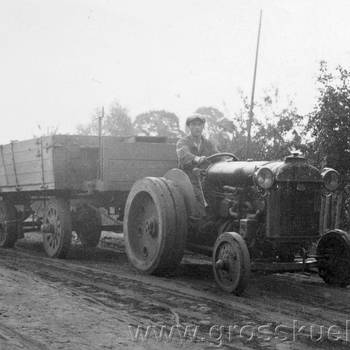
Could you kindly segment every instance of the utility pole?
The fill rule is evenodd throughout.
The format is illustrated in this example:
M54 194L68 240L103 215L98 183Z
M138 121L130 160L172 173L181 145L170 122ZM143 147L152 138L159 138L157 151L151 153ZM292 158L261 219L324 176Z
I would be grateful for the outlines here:
M261 28L262 16L262 10L260 10L260 14L258 31L257 42L255 60L252 89L250 105L248 118L247 129L247 148L246 153L247 159L252 157L251 156L250 148L251 146L251 130L254 112L253 113L254 103L255 87L257 68L258 58L260 39Z

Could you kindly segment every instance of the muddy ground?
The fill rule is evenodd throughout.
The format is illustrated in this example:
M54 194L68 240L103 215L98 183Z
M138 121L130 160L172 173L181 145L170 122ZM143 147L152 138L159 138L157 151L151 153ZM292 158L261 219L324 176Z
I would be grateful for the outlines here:
M0 276L1 280L0 311L0 349L29 349L210 349L214 348L241 349L350 349L350 290L329 287L315 274L284 274L268 275L254 274L247 290L241 298L220 291L213 280L210 262L198 256L186 255L180 267L171 275L161 278L139 275L128 263L123 247L122 235L106 234L97 250L84 251L78 243L74 245L66 260L54 260L46 257L41 246L41 236L36 233L26 233L26 238L18 241L15 249L0 250Z

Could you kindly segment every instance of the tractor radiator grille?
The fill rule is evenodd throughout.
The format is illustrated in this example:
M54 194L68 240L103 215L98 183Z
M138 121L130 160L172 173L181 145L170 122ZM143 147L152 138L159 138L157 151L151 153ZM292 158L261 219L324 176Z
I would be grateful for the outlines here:
M280 197L279 195L280 213L280 234L285 237L296 236L313 236L318 234L320 203L320 189L318 184L300 183L302 184L292 183L279 184Z

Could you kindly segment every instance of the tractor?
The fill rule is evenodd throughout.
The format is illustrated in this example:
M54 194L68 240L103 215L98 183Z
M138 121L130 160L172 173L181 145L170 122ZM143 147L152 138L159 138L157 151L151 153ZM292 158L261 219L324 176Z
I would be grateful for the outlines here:
M171 169L162 177L145 177L134 183L127 198L124 215L124 230L126 253L131 264L139 271L146 274L161 275L173 270L179 265L186 250L212 257L213 275L220 288L227 292L240 295L248 285L251 271L275 272L318 271L319 276L330 285L347 286L350 282L350 234L339 229L333 229L323 232L320 225L322 218L320 217L322 194L336 191L340 184L340 175L336 170L328 168L320 171L299 154L292 154L281 161L241 161L232 153L217 153L207 158L207 165L198 171L203 199L202 204L196 197L193 186L187 174L179 169Z

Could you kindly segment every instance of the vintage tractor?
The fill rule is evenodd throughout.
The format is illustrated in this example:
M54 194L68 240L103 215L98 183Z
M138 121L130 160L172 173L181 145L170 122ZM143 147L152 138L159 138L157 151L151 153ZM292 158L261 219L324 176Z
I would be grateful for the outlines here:
M198 200L198 196L186 173L179 169L172 169L162 177L146 177L136 182L129 193L125 207L124 228L126 250L129 260L136 269L147 274L159 274L175 269L182 259L185 249L212 256L213 270L216 282L223 290L240 295L247 285L251 270L270 272L304 271L318 268L319 274L325 282L334 285L345 286L350 283L350 235L338 229L320 232L320 222L321 194L325 191L335 191L340 183L339 173L332 169L327 169L322 172L312 166L302 157L296 154L286 157L284 161L240 161L231 153L221 153L208 157L208 166L200 171L202 200Z

